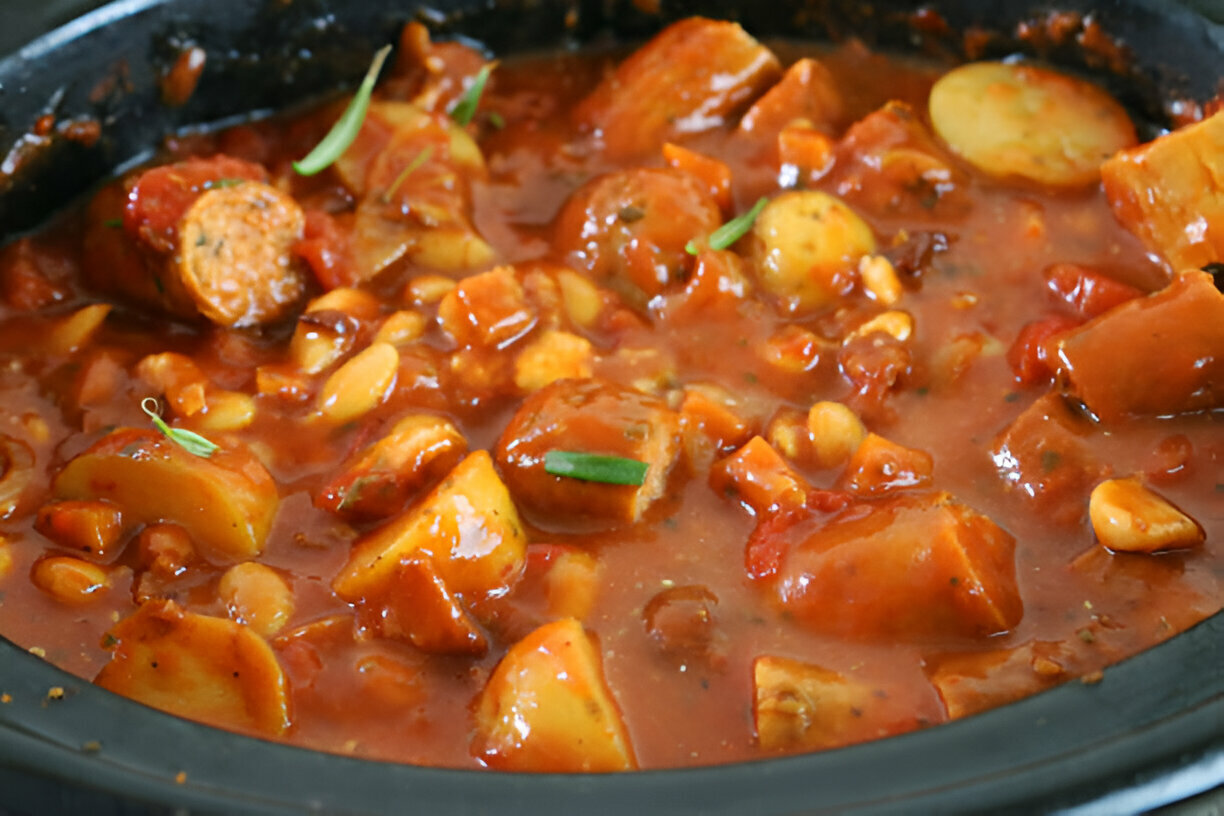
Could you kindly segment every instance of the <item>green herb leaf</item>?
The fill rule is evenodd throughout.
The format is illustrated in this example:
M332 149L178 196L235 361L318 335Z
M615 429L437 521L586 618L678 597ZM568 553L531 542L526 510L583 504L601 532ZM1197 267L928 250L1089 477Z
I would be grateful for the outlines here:
M242 184L247 180L240 178L222 178L206 181L203 186L204 190L231 188Z
M707 243L710 248L717 250L724 250L733 245L751 229L755 221L768 202L768 197L761 197L750 210L722 225L709 236ZM700 247L697 241L689 241L685 248L689 254L697 255Z
M382 200L384 204L390 204L393 196L395 192L408 176L413 172L418 169L430 159L433 153L433 145L427 145L411 160L397 176L388 189L383 193Z
M497 62L490 62L483 66L463 95L450 111L450 118L461 127L468 125L474 117L486 84L492 71L496 66Z
M111 218L102 222L104 227L111 228L121 228L124 222L122 218Z
M570 451L553 450L546 453L545 460L545 471L549 474L588 481L612 484L640 486L644 483L648 467L647 463L632 459Z
M328 167L342 155L352 143L363 124L378 75L392 47L388 44L377 52L360 86L344 112L317 146L303 159L292 164L296 172L306 176L314 175Z
M141 401L141 408L150 418L157 429L173 442L192 454L204 458L208 458L220 447L204 437L189 430L174 428L170 427L157 412L158 406L157 400L150 396Z
M505 127L505 121L501 114L495 111L488 112L488 120L490 125L499 131Z

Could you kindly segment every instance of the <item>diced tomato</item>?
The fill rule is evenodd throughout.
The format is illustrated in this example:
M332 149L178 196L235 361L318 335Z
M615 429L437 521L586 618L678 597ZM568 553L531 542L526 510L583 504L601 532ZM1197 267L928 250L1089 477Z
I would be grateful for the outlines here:
M293 247L293 253L306 262L323 288L329 290L354 284L355 279L351 269L347 238L331 215L319 210L307 210L303 236Z
M812 488L807 491L804 506L797 508L793 507L775 511L762 517L749 537L745 550L745 568L750 578L758 580L775 576L778 572L789 543L785 532L815 512L828 514L837 512L845 508L853 498L849 493Z
M1062 316L1052 316L1041 320L1032 322L1024 326L1007 353L1007 359L1018 382L1024 385L1034 385L1048 380L1053 373L1047 358L1046 341L1054 336L1077 327L1081 322Z
M1070 305L1085 319L1094 318L1114 307L1142 295L1142 290L1115 280L1091 268L1072 263L1060 263L1047 268L1044 273L1049 290L1061 300Z

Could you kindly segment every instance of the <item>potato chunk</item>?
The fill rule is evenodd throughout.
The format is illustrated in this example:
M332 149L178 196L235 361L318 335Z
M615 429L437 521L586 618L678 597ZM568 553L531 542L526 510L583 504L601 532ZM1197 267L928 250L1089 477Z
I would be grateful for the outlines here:
M766 750L821 750L883 737L918 728L919 721L908 705L897 701L868 684L824 668L781 657L761 656L753 662L753 713L758 743Z
M603 772L635 769L636 763L627 731L604 680L600 657L595 643L576 619L563 619L543 625L513 646L495 669L476 703L476 731L472 752L493 768L504 770L529 770L535 772Z
M290 250L303 233L305 215L293 197L261 182L245 181L237 185L212 189L202 194L185 213L179 227L180 238L176 258L179 278L201 314L221 326L247 326L276 320L297 303L305 291L305 280Z
M1135 129L1124 109L1103 90L1085 81L1031 65L1015 63L983 62L963 66L945 74L931 89L928 108L934 128L953 150L979 169L994 176L1012 176L1053 186L1076 187L1094 183L1099 177L1101 163L1116 152L1136 143Z
M1023 610L1015 578L1014 539L990 520L942 493L908 496L869 505L855 505L819 527L789 551L780 568L777 592L785 607L814 628L829 632L869 638L955 634L978 636L1007 632L1019 622Z
M609 157L624 158L649 152L682 135L704 131L720 126L743 110L757 95L777 79L781 70L777 58L735 23L692 17L670 25L629 57L574 109L574 121L599 135Z
M861 258L875 250L875 239L870 227L846 205L835 197L819 191L796 191L782 194L769 202L755 222L751 236L752 253L761 277L761 287L780 300L781 309L788 312L805 311L821 307L849 291L854 279L853 274Z
M277 511L279 499L275 482L258 460L243 448L220 449L208 459L193 455L155 431L123 429L113 431L69 462L54 480L53 489L57 499L107 500L120 508L125 518L149 524L170 520L186 528L202 555L211 561L225 563L251 559L261 552Z
M1068 383L1070 391L1104 422L1111 423L1128 417L1175 414L1214 409L1224 405L1224 295L1217 290L1210 275L1198 271L1185 273L1164 289L1150 296L1129 301L1079 328L1056 336L1049 341L1061 377Z
M548 525L572 529L639 522L648 507L662 495L681 446L679 416L658 399L602 380L562 380L545 387L528 398L508 424L495 448L495 456L511 492L527 513L546 521ZM551 450L572 451L627 458L647 463L649 467L643 486L606 484L548 474L543 467L546 454Z
M187 612L171 601L151 600L112 629L109 636L116 641L112 657L95 678L97 685L164 711L224 728L252 734L280 735L291 723L287 682L269 644L243 625L229 620Z
M515 507L506 488L495 471L488 452L481 450L468 455L442 482L417 505L357 542L347 563L332 583L339 596L350 602L387 596L402 560L419 551L430 556L447 589L475 600L507 589L520 575L526 558L526 538Z
M1106 195L1118 221L1141 239L1148 248L1162 255L1176 271L1199 268L1208 264L1224 261L1224 112L1219 112L1202 122L1184 127L1146 144L1120 152L1102 165L1101 173Z

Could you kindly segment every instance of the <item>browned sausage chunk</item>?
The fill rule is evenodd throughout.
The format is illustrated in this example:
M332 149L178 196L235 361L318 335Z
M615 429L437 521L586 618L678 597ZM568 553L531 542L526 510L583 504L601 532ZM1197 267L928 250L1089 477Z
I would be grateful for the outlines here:
M508 425L496 446L495 457L514 499L532 520L548 519L547 526L576 527L608 526L639 521L651 503L661 496L680 448L679 416L657 398L607 382L597 380L562 380L547 386L527 399ZM552 475L545 471L545 455L552 450L572 451L634 459L650 465L643 486L608 484Z
M715 128L744 109L754 98L778 78L781 67L776 57L735 23L698 18L690 18L671 25L630 57L574 110L575 122L600 133L607 153L619 158L649 151L678 136Z

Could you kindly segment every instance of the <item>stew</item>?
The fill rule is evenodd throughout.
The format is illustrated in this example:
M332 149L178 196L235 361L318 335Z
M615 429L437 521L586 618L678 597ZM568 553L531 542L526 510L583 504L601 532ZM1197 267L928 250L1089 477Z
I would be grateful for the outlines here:
M1144 143L1120 104L1092 82L1025 61L938 64L873 53L854 41L832 49L759 42L734 23L695 18L675 23L634 52L497 60L408 24L392 57L382 52L355 97L302 114L168 137L159 161L123 174L39 233L10 241L0 255L0 632L57 665L146 704L221 727L331 752L420 764L536 771L604 771L720 763L849 745L962 718L1072 680L1099 682L1107 665L1181 632L1224 606L1224 212L1224 113L1200 117Z

